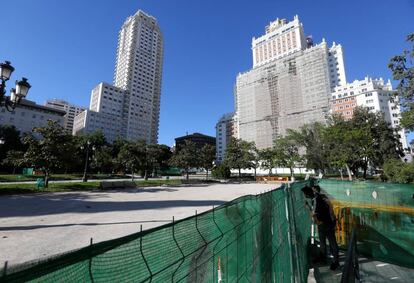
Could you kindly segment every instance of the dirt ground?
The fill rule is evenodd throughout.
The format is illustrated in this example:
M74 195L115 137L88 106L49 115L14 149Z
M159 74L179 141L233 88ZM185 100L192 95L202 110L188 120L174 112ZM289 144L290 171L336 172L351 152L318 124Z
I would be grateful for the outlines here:
M9 266L80 248L89 244L91 237L95 243L127 235L139 231L142 224L144 230L170 222L174 216L176 220L194 215L195 211L202 212L244 195L261 193L279 187L275 184L266 184L247 183L243 184L206 184L178 187L159 187L98 192L71 192L18 195L4 196L0 197L0 264L7 260Z

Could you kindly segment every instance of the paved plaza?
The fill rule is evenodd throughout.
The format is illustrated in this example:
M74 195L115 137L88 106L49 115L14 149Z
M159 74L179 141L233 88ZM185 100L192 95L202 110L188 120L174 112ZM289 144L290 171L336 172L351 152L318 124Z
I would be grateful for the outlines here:
M139 231L141 224L146 229L165 224L171 221L173 216L178 220L193 215L195 211L202 212L244 195L261 193L279 186L275 184L267 184L246 183L242 184L204 184L174 187L157 187L108 191L80 192L46 193L20 195L0 196L0 264L8 260L8 266L53 255L86 246L90 243L92 237L94 243L123 236Z

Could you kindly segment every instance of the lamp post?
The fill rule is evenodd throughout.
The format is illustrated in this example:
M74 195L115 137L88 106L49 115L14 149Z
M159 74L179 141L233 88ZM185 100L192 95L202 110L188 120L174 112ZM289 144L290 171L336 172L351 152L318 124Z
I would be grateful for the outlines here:
M14 68L9 61L5 61L4 63L0 63L0 106L4 106L10 112L12 112L22 99L26 97L31 86L28 82L27 79L23 77L21 81L16 81L16 86L10 90L10 96L6 96L7 91L6 90L6 83L10 78L14 70Z
M85 164L83 178L82 177L82 182L87 182L88 176L87 178L87 173L89 157L89 153L91 142L89 141L87 141L86 152ZM92 150L95 150L95 146L94 147L93 145ZM83 146L80 148L83 149Z

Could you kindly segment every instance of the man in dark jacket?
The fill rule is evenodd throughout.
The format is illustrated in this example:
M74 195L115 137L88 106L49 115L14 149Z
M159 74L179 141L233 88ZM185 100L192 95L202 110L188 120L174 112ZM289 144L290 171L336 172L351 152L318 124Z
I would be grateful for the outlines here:
M331 270L336 270L339 266L339 257L338 246L336 241L335 232L336 220L334 214L332 205L327 196L321 193L319 185L314 185L312 188L314 195L313 200L313 217L315 222L318 226L318 230L320 242L321 249L325 260L326 258L326 239L328 239L331 253L333 256L333 261L330 267Z

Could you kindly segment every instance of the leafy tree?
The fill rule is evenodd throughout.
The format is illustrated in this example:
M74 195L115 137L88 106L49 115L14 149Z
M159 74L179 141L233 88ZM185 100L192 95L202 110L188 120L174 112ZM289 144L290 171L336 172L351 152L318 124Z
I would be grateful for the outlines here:
M358 159L357 155L354 151L354 141L358 139L356 135L357 133L356 129L352 129L351 125L344 120L343 116L339 115L333 115L330 119L329 124L324 133L324 137L326 144L326 149L328 161L330 165L335 168L339 168L342 176L342 168L346 168L349 180L352 180L351 168L356 168L356 164Z
M10 125L0 125L0 138L2 142L0 145L0 161L6 158L7 158L8 151L9 152L14 150L17 151L25 151L24 146L21 140L20 133L14 126ZM2 164L7 166L11 164L6 162ZM15 168L13 165L13 172Z
M402 54L393 57L390 61L388 66L391 70L393 74L393 79L399 81L397 88L399 96L401 101L402 107L403 113L402 111L401 125L409 130L414 131L414 33L412 33L407 36L407 41L411 45L410 50L404 50Z
M250 153L252 160L251 159L251 164L254 170L254 177L256 181L257 173L257 167L258 169L261 165L261 158L260 151L256 146L254 142L252 142L250 146Z
M134 179L134 174L142 167L143 161L143 157L145 154L145 142L139 141L128 141L123 144L118 154L117 161L120 166L125 170L131 172L132 178L131 176L132 182Z
M394 182L403 183L410 183L414 181L414 164L413 162L409 163L405 163L399 159L388 159L384 164L384 168L383 166L385 176L390 180Z
M12 174L16 174L15 173L16 168L20 167L24 165L24 152L22 151L10 150L12 151L7 152L6 157L3 161L2 164L11 166L13 167L13 171Z
M172 153L169 147L165 145L151 144L147 144L142 140L141 143L143 150L142 163L141 169L145 180L147 180L151 172L154 176L158 174L158 170L168 168L168 162L172 155Z
M329 167L328 155L326 141L324 137L326 126L320 123L316 122L311 124L307 124L303 126L298 130L288 130L288 136L305 149L304 159L306 160L306 167L313 169L316 171L323 171Z
M213 162L216 158L216 147L212 145L208 144L207 144L203 146L200 151L200 167L206 170L206 179L208 179L208 172L213 166Z
M160 160L161 156L163 153L161 150L160 146L156 144L148 144L150 145L145 145L145 160L144 173L144 177L147 181L149 172L153 172L153 174L156 174L156 171L160 168L162 160Z
M231 175L231 173L230 168L224 165L225 164L220 164L212 169L212 175L214 178L221 179L229 179Z
M109 146L103 146L100 148L95 150L92 160L91 166L100 172L108 173L112 173L114 168L114 159L112 155L112 148Z
M142 146L144 150L142 168L144 175L145 180L147 180L150 172L151 172L155 175L157 172L157 170L164 166L167 161L171 156L171 152L168 147L164 145L152 144L147 144L142 140Z
M94 132L77 136L79 138L78 141L80 145L86 147L87 143L89 142L91 147L92 146L96 148L97 149L98 149L106 145L107 145L107 143L104 135L102 131L100 130Z
M182 148L178 151L174 153L170 160L170 165L178 167L184 169L184 170L186 174L186 178L188 181L189 177L189 170L192 168L198 168L200 165L199 153L197 147L195 143L190 141L186 141Z
M354 111L353 118L347 121L340 116L333 116L328 127L325 132L325 140L327 144L328 159L331 165L340 167L344 166L347 169L350 180L352 177L350 171L357 177L359 169L363 169L363 177L366 178L368 166L381 167L385 160L392 158L397 158L403 154L403 151L396 132L387 123L380 112L372 113L365 108L357 107Z
M173 154L169 146L162 144L160 145L154 145L158 147L158 152L156 160L156 165L155 169L162 169L160 170L167 169L169 166L169 161Z
M122 147L127 143L127 141L118 137L118 138L114 139L116 140L112 143L111 148L111 154L113 158L113 166L114 166L113 170L118 173L118 172L122 172L126 169L125 168L118 158L120 152Z
M229 144L227 145L224 163L227 167L238 169L239 174L239 178L241 178L241 169L253 168L252 162L253 158L251 151L252 147L252 143L235 138L231 138Z
M274 157L274 153L273 148L267 148L259 151L259 157L262 163L261 162L261 167L263 167L265 169L269 170L269 176L273 175L272 174L272 169L276 167L276 161Z
M34 135L27 135L24 139L24 143L28 148L23 157L23 163L30 165L35 168L44 172L45 180L45 185L47 188L50 175L54 171L65 167L67 164L72 162L74 157L73 153L75 149L74 141L71 135L68 134L64 128L55 121L49 120L45 127L35 128L33 130Z
M274 145L273 151L274 155L275 163L280 166L289 168L292 179L294 177L294 173L293 168L299 163L303 161L303 159L299 153L299 146L295 140L288 136L284 137L280 137L275 140Z

